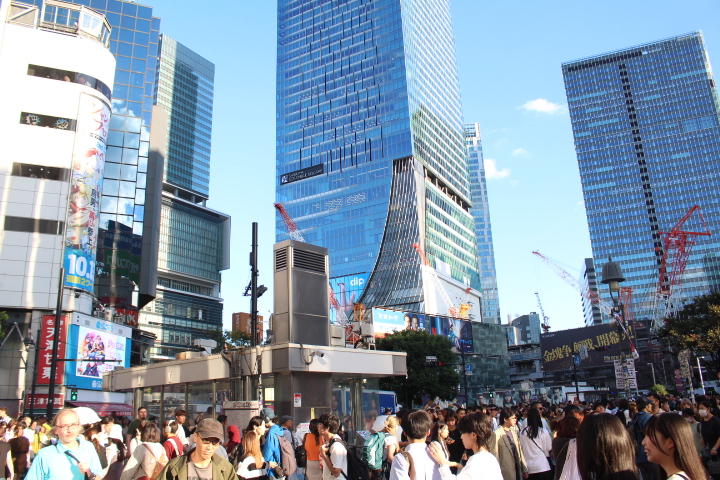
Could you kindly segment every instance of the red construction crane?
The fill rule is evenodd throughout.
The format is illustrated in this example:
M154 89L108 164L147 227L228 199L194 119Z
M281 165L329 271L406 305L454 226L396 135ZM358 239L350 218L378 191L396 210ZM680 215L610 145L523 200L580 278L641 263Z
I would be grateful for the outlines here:
M547 317L542 306L539 294L539 292L535 292L535 296L536 296L538 302L538 306L540 310L543 322L542 324L542 328L544 332L544 333L548 333L551 327L550 328L549 321L549 317Z
M287 212L281 203L274 203L274 205L284 222L291 238L297 241L306 242L299 230L296 224ZM339 323L349 329L349 333L352 334L352 324L347 317L344 309L338 301L331 287L329 285L329 298L331 307L335 310Z
M662 252L656 297L653 327L661 326L665 318L677 315L682 300L682 287L683 277L688 260L697 236L710 236L711 234L698 205L694 205L669 232L659 232L662 236ZM688 231L682 229L684 224L696 211L705 231ZM656 247L656 251L660 251L660 247Z

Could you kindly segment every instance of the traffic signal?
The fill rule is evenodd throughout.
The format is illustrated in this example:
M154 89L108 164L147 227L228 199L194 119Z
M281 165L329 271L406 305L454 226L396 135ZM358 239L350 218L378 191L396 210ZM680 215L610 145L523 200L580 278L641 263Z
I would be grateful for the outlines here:
M597 390L600 388L599 384L594 384L594 389Z
M73 401L77 401L78 397L78 390L73 388L70 393L70 400Z
M489 398L494 398L494 393L495 392L491 391L489 393Z

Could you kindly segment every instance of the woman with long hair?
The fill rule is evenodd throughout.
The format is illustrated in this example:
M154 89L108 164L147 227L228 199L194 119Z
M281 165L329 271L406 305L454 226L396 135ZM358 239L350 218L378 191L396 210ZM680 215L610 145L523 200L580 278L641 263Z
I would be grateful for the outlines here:
M556 466L554 474L554 480L559 480L565 466L570 443L575 441L581 421L577 416L568 412L559 424L556 434L556 438L552 439L552 456ZM579 408L574 410L579 413Z
M525 459L528 470L530 480L548 480L551 475L551 467L547 459L552 449L552 442L549 433L544 429L541 415L537 408L531 408L528 412L526 423L526 427L520 432L520 443Z
M134 480L142 476L152 476L158 461L162 464L167 464L168 460L163 447L160 443L160 433L159 429L154 423L148 422L143 429L140 438L141 442L133 451L122 473L121 480Z
M307 462L305 472L305 474L308 480L320 480L322 477L322 470L320 467L320 436L318 429L319 419L312 419L309 425L309 431L304 437L303 444L306 450Z
M434 423L434 424L430 434L430 443L436 442L441 448L449 460L450 456L449 450L446 443L449 436L449 428L447 424L443 421L438 421ZM458 466L458 463L454 461L449 461L449 466L452 468Z
M244 453L240 460L237 470L237 474L240 480L251 479L258 479L263 480L267 478L267 471L268 467L273 468L278 465L273 462L265 462L260 447L260 438L258 434L250 430L245 433L243 440Z
M104 469L108 467L106 448L100 443L99 436L100 438L99 432L94 426L85 430L84 435L86 440L90 441L93 445L98 455L102 468Z
M638 469L635 460L635 448L633 440L619 419L610 413L587 415L578 429L577 442L577 466L582 480L639 480Z
M502 480L503 476L497 458L489 451L491 439L493 437L492 420L488 415L478 412L465 415L458 423L458 428L461 432L461 436L464 447L473 452L466 464L456 476L450 472L450 461L441 446L436 442L431 443L427 450L431 456L440 466L440 473L442 480Z
M630 419L629 414L629 401L625 398L621 398L618 402L618 406L617 411L615 414L620 420L624 427L626 426Z
M12 480L22 480L27 473L30 461L29 459L30 441L24 436L25 424L21 422L16 424L13 431L15 436L9 440L15 474Z
M399 439L398 441L397 432L400 422L396 415L391 415L387 417L386 425L382 431L387 434L384 441L383 450L383 461L385 474L385 478L389 478L390 472L390 468L394 459L394 457L400 450Z
M706 480L708 476L697 454L692 432L689 424L682 416L671 413L664 413L650 418L644 429L645 436L642 442L645 448L649 461L659 464L665 471L669 480Z

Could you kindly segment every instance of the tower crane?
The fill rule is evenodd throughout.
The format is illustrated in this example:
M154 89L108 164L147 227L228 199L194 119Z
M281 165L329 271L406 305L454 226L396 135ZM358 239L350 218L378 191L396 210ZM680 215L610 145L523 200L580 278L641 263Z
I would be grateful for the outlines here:
M284 222L290 237L294 240L302 242L306 242L303 236L300 232L297 226L281 203L274 203L274 206L280 215ZM350 322L343 308L338 301L331 287L329 285L329 298L331 307L335 310L339 323L347 329L349 328L350 335L352 332L352 322Z
M697 236L710 236L711 234L698 205L694 205L678 222L669 232L659 232L662 237L662 248L653 319L653 328L661 326L664 322L664 318L676 316L682 301L682 286L685 269ZM684 224L696 211L705 231L693 231L683 230ZM656 246L656 252L660 252L660 247Z
M535 292L535 294L542 317L543 322L542 324L542 328L545 333L547 333L550 329L551 328L549 324L549 317L547 317L542 306L540 297L538 292Z
M572 275L560 266L558 262L536 251L531 252L539 258L567 283L571 286L583 296L599 307L602 312L613 317L627 338L631 352L634 358L639 358L639 355L628 330L627 325L630 319L626 316L624 320L614 309L610 303L603 299L595 292L588 288L582 287L577 278ZM620 299L629 303L623 303L623 310L632 312L632 306L630 303L632 299L632 291L629 287L625 287L621 290ZM625 290L624 295L622 290Z

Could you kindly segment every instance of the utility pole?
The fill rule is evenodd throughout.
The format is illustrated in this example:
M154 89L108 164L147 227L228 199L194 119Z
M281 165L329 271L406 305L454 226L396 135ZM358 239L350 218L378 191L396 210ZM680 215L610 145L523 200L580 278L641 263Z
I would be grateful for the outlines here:
M58 289L54 328L53 333L53 340L52 357L48 394L48 401L46 413L46 417L49 421L53 418L54 412L54 399L56 383L56 372L58 363L60 328L63 300L63 287L65 275L65 269L61 266Z
M257 345L258 304L258 287L257 283L259 274L257 265L258 257L257 247L258 247L258 222L252 222L252 248L250 257L251 275L251 346L254 347Z
M35 357L33 370L32 375L31 400L29 410L29 416L34 419L34 407L36 400L36 391L38 368L39 355L41 339L41 334L42 330L38 329L36 340L35 349Z

